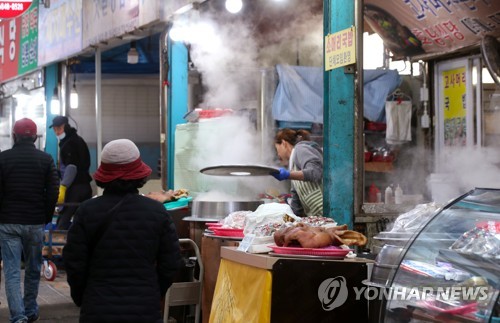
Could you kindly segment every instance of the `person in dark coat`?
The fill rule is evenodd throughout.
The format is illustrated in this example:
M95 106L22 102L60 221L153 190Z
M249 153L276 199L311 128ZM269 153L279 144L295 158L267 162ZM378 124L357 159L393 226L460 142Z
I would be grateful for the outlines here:
M90 166L90 155L88 147L84 139L77 134L77 130L69 125L68 117L62 116L56 116L53 120L51 127L59 140L59 169L61 181L59 193L58 204L69 204L60 207L59 216L57 223L57 230L67 230L71 224L71 220L78 206L78 204L92 197L92 189L90 183L92 179L89 172Z
M63 259L74 303L80 307L80 322L162 322L160 303L181 265L181 258L179 242L174 224L162 203L139 194L138 188L143 187L152 169L142 162L139 151L135 144L127 139L118 139L108 143L102 150L101 163L94 176L97 185L104 188L103 195L83 202L77 210L67 236L67 242L63 250Z
M13 148L0 153L0 237L6 293L10 314L10 322L32 322L37 320L39 316L39 310L37 302L41 268L44 226L52 220L58 195L59 180L53 158L48 154L35 148L34 142L37 138L37 126L30 118L19 119L14 125L13 130L14 143ZM24 294L21 288L21 258L23 254L25 267L24 284Z

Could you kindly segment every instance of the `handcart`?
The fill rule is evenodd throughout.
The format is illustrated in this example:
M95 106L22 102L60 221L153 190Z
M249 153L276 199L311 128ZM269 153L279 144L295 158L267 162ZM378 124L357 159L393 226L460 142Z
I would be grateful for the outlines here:
M67 234L67 230L57 230L49 229L44 231L44 237L42 253L43 259L42 270L42 274L46 280L51 281L55 280L57 273L57 267L55 263L62 261L62 250L66 242Z
M44 236L42 254L43 259L42 270L42 274L45 279L49 281L55 280L57 273L57 269L56 262L62 262L62 251L67 239L67 234L68 230L56 230L54 229L59 216L58 211L58 207L71 206L79 206L81 203L63 203L57 205L51 224L48 224L44 232Z
M166 293L165 300L163 322L165 323L169 322L169 306L176 306L195 305L195 323L199 323L201 315L201 307L202 289L204 270L199 249L195 242L190 239L179 239L180 246L189 245L194 251L196 256L196 260L199 267L198 279L193 274L192 281L188 282L174 282Z

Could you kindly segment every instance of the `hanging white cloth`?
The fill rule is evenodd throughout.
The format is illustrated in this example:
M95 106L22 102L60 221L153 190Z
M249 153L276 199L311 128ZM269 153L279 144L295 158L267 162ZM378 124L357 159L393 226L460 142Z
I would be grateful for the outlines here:
M399 144L411 141L411 125L412 105L411 101L396 100L394 101L386 101L385 107L387 124L386 131L386 139L387 143L392 144Z

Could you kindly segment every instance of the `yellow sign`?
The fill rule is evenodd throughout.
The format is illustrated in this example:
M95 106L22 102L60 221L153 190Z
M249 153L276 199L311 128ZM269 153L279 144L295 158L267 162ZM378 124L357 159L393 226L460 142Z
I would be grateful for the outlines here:
M443 104L444 120L444 136L445 146L466 146L466 136L467 132L466 125L466 68L464 67L442 72L443 96L444 100Z
M325 36L325 71L328 71L340 67L356 63L355 29L354 25L350 28Z

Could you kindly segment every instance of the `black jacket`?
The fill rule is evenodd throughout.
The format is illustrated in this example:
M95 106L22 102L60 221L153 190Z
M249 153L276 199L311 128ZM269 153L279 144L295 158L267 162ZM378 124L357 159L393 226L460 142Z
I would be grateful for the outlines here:
M51 222L58 196L59 181L53 158L48 154L37 149L32 141L22 141L15 144L12 149L7 150L0 153L0 223L32 225L37 224L45 224Z
M66 166L71 164L76 166L77 170L77 173L73 183L78 184L89 183L92 179L89 173L90 165L91 165L89 149L85 141L77 133L76 128L69 127L65 129L66 136L59 142L60 152L60 162Z
M162 322L160 310L160 300L172 283L173 278L181 264L180 248L174 224L162 204L149 198L134 193L128 195L111 217L111 221L106 221L108 213L125 195L110 194L105 191L103 195L83 202L77 211L67 237L67 242L63 251L63 259L66 269L68 282L71 288L71 296L76 305L81 306L80 322Z

